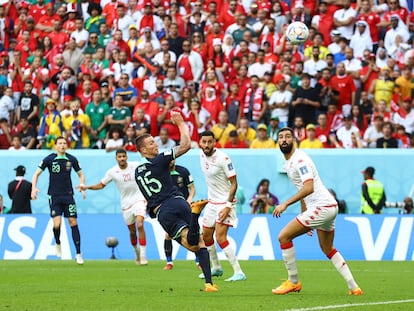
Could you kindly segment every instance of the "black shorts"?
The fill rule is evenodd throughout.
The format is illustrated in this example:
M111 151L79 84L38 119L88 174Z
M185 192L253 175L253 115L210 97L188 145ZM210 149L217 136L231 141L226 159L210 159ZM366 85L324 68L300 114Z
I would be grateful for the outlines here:
M157 218L159 222L163 228L168 234L172 238L180 243L180 234L183 229L189 227L191 216L191 210L188 202L181 196L177 196L169 199L163 202L160 207L157 214Z
M62 196L49 196L50 215L52 218L57 216L61 216L63 214L66 218L70 217L73 218L77 218L77 210L76 205L74 199L72 195L66 195Z

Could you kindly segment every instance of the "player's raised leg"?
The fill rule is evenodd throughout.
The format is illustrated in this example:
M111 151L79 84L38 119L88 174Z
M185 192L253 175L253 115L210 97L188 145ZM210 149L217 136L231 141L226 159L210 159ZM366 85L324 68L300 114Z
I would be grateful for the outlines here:
M287 224L285 228L283 228L279 235L279 241L282 253L282 255L285 267L288 273L288 279L276 288L272 289L272 293L277 294L286 294L290 292L298 292L302 289L302 285L300 281L299 281L295 250L292 240L296 237L301 235L309 231L309 229L302 226L294 219Z

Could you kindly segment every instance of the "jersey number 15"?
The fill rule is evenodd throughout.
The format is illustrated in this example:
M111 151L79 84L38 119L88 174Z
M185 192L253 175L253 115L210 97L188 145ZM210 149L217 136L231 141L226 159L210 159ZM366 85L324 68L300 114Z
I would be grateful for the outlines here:
M160 181L155 178L149 178L149 175L152 173L149 171L144 174L144 176L138 176L137 179L139 182L141 186L145 191L148 197L150 197L154 194L158 194L161 190L162 189L162 185Z

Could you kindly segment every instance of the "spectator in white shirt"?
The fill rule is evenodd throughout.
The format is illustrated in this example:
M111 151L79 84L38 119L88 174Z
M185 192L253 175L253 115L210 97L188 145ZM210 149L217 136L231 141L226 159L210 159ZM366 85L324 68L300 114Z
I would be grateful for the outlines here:
M358 127L354 126L352 122L352 116L350 115L345 115L344 114L343 119L344 124L337 130L336 134L338 141L335 141L335 140L334 136L329 137L334 140L333 143L337 146L339 141L341 143L342 147L346 149L355 148L354 145L353 140L353 136L355 136L357 140L359 140L361 136Z
M373 122L367 129L364 134L363 140L364 144L367 148L376 148L376 143L377 139L383 137L382 129L383 121L383 117L380 115L376 115L374 118Z
M89 36L89 32L85 29L84 28L84 21L82 17L78 17L77 19L76 17L75 25L76 29L72 32L70 38L71 38L75 39L76 45L79 50L83 51L88 41Z
M169 138L169 134L167 129L165 128L161 128L159 132L159 136L154 137L154 141L157 143L158 147L158 149L160 153L166 150L169 150L175 147L176 145L175 141Z
M395 14L390 17L391 23L391 28L386 32L384 40L384 47L387 51L392 50L392 48L395 43L395 36L400 35L404 44L406 42L408 41L410 37L410 33L408 31L406 26L403 21L400 20L399 16Z
M265 53L263 49L259 49L257 53L257 61L248 67L248 76L256 75L257 76L261 79L263 79L265 73L268 72L272 72L272 64L268 63L265 63Z
M342 36L349 40L350 40L353 33L355 17L356 17L357 13L351 6L351 0L344 0L342 4L343 8L336 11L335 12L333 16L334 20L334 25L338 31L342 34Z
M372 51L373 47L373 42L370 33L369 27L367 23L367 22L361 20L356 23L357 28L356 26L355 32L351 38L349 46L354 49L354 56L357 58L361 59L363 58L364 50L369 49L367 50Z

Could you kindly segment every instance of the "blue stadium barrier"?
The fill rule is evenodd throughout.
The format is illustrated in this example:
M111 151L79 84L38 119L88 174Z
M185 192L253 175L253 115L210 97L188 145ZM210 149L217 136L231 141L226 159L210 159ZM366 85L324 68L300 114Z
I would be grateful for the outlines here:
M316 164L320 175L326 186L335 190L339 198L347 202L349 213L360 213L360 190L363 179L361 172L366 166L372 166L376 168L375 177L384 183L388 201L402 201L404 197L408 195L414 183L413 170L414 172L414 149L362 149L350 150L338 149L306 150ZM250 209L248 203L254 192L259 181L263 178L268 178L270 182L270 191L276 195L280 200L284 200L291 196L295 191L283 170L284 159L278 149L258 149L254 150L242 149L230 149L225 151L231 156L238 174L238 181L240 186L244 191L246 202L243 207L244 212L249 213ZM26 179L30 180L39 163L50 151L46 150L36 151L29 150L17 152L0 151L0 193L4 196L5 206L11 207L10 201L7 196L7 183L14 179L15 173L14 168L21 164L27 167ZM83 201L79 193L75 194L79 213L84 214L112 214L119 213L119 195L114 185L110 184L104 190L87 192L87 199ZM99 182L106 170L116 164L114 152L108 153L102 150L72 150L68 152L78 157L86 177L86 184L93 184ZM190 150L187 154L177 160L177 163L186 166L193 175L197 191L196 199L206 198L207 194L204 178L200 169L199 150ZM48 173L44 172L40 177L38 185L40 190L37 200L32 202L33 212L37 214L47 214L49 210L47 197ZM128 153L129 160L139 160L139 153ZM300 209L299 204L290 207L288 212L297 213ZM71 174L74 185L78 184L77 174ZM384 212L393 212L397 209L389 209Z
M336 224L335 246L347 260L361 260L378 261L382 260L409 261L414 260L414 236L413 231L414 215L339 215ZM0 259L11 260L17 259L24 260L33 259L37 260L58 259L54 256L55 246L51 218L47 215L0 215ZM295 217L291 214L284 214L281 218L277 219L267 215L260 216L246 215L240 215L238 227L229 230L229 241L236 247L238 258L242 260L281 260L281 254L278 241L278 234L282 227ZM111 255L111 250L105 244L106 237L114 236L120 241L115 250L115 254L118 259L134 259L134 251L130 245L128 231L120 214L105 214L101 215L80 215L79 222L82 243L81 247L85 259L108 259ZM144 223L147 237L147 255L150 260L164 259L163 243L164 239L164 232L156 220L150 218ZM326 260L324 254L320 251L316 234L311 237L305 235L294 240L298 259L313 260ZM69 225L65 221L61 230L62 259L73 259L74 251ZM194 259L194 254L187 251L174 242L173 258L178 259ZM220 259L225 259L224 253L219 252Z

